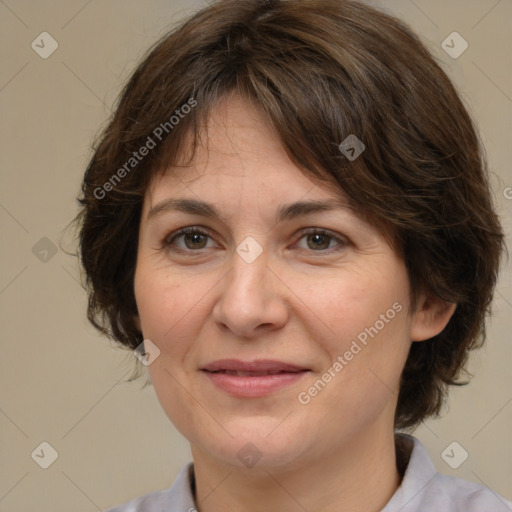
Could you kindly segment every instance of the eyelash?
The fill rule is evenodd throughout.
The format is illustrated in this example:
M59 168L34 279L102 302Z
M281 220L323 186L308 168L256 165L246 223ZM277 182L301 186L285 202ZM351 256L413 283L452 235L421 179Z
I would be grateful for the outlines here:
M196 250L177 248L172 249L172 244L179 236L195 234L212 238L208 232L202 230L197 227L184 227L166 236L162 242L161 247L163 249L192 255L194 253L200 253L201 249ZM304 237L308 235L325 235L330 239L339 242L340 247L316 251L312 250L309 252L317 252L330 254L344 249L348 244L347 240L333 235L330 231L318 228L306 228L300 232L299 242ZM300 249L303 251L308 251L305 249Z

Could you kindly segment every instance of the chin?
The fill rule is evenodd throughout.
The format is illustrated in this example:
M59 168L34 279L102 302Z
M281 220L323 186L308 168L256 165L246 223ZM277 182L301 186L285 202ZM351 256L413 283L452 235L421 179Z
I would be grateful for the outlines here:
M304 438L298 438L297 430L294 433L284 428L278 435L278 428L272 433L272 429L253 427L237 431L230 430L234 437L230 438L227 434L219 439L209 437L201 443L202 450L212 457L227 465L233 466L240 470L258 470L293 469L294 465L300 466L299 462L307 448ZM279 423L274 423L273 429Z

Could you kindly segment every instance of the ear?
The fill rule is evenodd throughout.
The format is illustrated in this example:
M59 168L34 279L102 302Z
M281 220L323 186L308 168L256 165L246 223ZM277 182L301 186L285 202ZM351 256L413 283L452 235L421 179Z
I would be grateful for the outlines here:
M428 297L423 293L418 301L416 311L412 314L411 331L411 341L423 341L432 338L443 331L455 311L457 305L454 303L450 303L436 297Z

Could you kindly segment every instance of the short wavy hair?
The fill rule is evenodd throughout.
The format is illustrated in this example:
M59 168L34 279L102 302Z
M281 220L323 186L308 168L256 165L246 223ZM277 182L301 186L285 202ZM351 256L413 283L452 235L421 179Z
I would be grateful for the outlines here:
M307 175L316 179L334 178L359 213L374 224L403 258L409 275L413 309L420 292L458 305L445 330L427 341L412 344L403 372L395 417L395 428L410 428L440 411L449 385L458 385L470 351L485 341L485 320L490 308L504 246L502 228L494 209L484 152L474 124L450 80L418 37L401 21L364 3L344 0L296 0L290 1L218 0L198 11L161 39L148 52L125 86L110 122L94 143L93 155L86 170L79 199L81 209L75 220L79 228L79 256L86 274L88 297L88 318L95 327L126 348L135 349L144 340L134 321L137 311L133 287L137 253L139 223L145 191L155 175L176 164L192 141L192 157L198 144L199 128L222 97L234 91L264 111L292 161ZM346 158L339 145L352 133L365 144L365 151L356 159Z

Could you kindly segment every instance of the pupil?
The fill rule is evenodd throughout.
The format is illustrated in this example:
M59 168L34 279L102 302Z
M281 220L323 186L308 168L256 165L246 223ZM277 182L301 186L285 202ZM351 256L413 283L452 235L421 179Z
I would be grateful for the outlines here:
M322 239L327 238L324 234L314 234L316 235L312 235L312 236L315 241L316 242L320 241L320 244L315 243L313 244L318 248L320 247L325 248L326 246L325 239L323 244L321 243ZM327 241L327 245L328 247L328 243Z
M192 239L192 245L199 243L199 245L201 241L200 239L204 236L200 234L189 234L189 240Z

